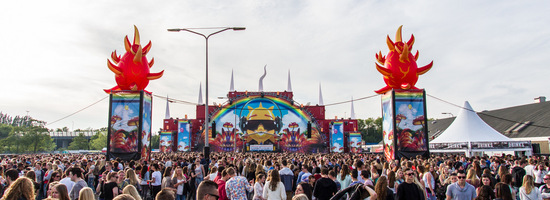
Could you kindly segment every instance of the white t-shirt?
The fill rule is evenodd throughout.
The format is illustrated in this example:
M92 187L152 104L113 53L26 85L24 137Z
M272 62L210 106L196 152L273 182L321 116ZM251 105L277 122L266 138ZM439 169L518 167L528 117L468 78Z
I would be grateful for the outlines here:
M90 169L89 170L90 172L93 172L95 168L95 165L91 165ZM95 178L95 175L92 173L90 173L88 176L88 178Z
M275 191L273 191L269 188L270 182L271 181L267 181L264 185L264 187L262 193L262 197L265 199L273 199L286 200L285 186L284 185L282 182L278 182L277 187Z
M72 180L68 177L66 177L59 181L60 183L65 185L67 187L67 191L71 191L72 187L74 186L75 182L71 181Z
M152 175L152 179L156 180L154 181L156 182L152 182L151 185L154 186L160 186L162 182L162 176L160 171L154 171Z
M181 184L177 186L177 194L179 195L183 195L184 184ZM178 184L179 183L184 181L184 179L177 179Z
M435 181L432 175L430 183L428 183L428 173L431 173L429 172L425 172L422 178L422 179L424 183L425 188L429 190L429 186L431 185L431 188L435 190Z
M543 177L545 176L546 172L547 171L535 169L533 171L534 183L543 184Z
M208 179L213 181L218 174L218 172L214 172L216 173L212 173L208 176L210 176L210 179Z
M526 175L530 175L533 176L533 172L534 166L530 164L524 167L525 172L526 170Z

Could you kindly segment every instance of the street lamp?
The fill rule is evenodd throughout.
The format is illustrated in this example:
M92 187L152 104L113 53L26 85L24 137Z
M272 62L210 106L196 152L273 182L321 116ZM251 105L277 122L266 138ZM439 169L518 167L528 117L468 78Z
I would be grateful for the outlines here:
M452 116L450 117L454 117L454 115L452 113L448 112L444 112L440 114L448 114Z
M204 155L207 160L209 160L210 151L209 150L209 143L208 139L209 129L208 123L209 124L208 98L209 91L208 88L208 40L211 36L228 30L232 30L237 31L247 29L244 27L213 27L211 28L180 28L166 29L170 32L178 32L185 31L199 35L205 38L206 42L206 73L205 96L205 122L204 126L205 134L205 140ZM215 32L205 35L201 33L194 31L190 29L222 29Z

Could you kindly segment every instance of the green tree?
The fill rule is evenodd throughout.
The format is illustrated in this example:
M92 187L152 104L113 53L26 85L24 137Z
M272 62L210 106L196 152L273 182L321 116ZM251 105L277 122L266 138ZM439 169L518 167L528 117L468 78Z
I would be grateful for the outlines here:
M40 126L30 126L24 127L18 126L20 127L13 127L8 136L0 140L0 148L2 152L17 153L21 153L30 152L35 153L43 151L49 151L54 150L56 146L52 139L49 135L47 128Z
M89 142L87 138L85 137L84 133L79 133L79 135L73 138L71 143L69 144L68 149L71 150L88 150L89 148Z
M2 139L8 137L10 132L12 131L13 127L9 125L5 124L0 124L0 139Z
M47 128L43 127L35 126L30 126L32 127L27 127L24 134L22 139L27 142L29 146L33 153L35 153L41 151L50 151L54 149L55 149L56 145L54 144L53 140L50 136Z
M16 132L12 129L6 138L2 139L0 142L1 148L3 153L19 153L19 143L21 135L20 136L18 132Z
M361 133L362 137L362 138L365 142L366 143L377 143L381 141L383 137L382 136L382 119L383 118L379 117L375 119L373 118L362 119L358 119L358 128Z
M159 149L160 135L152 135L151 138L151 148L154 149Z
M97 131L97 133L93 136L91 138L91 143L90 141L91 149L96 150L101 150L106 147L107 147L107 131L101 129Z

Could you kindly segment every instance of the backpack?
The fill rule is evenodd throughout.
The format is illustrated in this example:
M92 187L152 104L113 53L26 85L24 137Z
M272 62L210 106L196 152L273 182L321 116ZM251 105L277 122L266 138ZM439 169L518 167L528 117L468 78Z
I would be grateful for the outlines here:
M522 186L523 177L526 175L526 172L523 168L519 167L514 167L512 171L513 184L512 185L519 188L520 187Z
M448 185L449 185L451 184L446 184L442 185L436 184L436 190L435 188L436 197L439 199L445 199L446 197L446 192Z
M189 179L187 182L183 184L183 194L185 194L189 193L191 189L190 183Z

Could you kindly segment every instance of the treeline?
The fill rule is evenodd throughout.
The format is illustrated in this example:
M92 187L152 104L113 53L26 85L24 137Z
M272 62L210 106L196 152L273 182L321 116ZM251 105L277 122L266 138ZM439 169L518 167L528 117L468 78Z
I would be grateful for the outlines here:
M51 152L55 150L65 150L63 149L58 149L53 139L50 137L49 132L53 131L58 132L70 132L67 127L49 130L45 126L45 121L37 120L29 116L18 116L12 117L7 114L0 112L0 153L28 153ZM78 136L73 138L67 149L70 150L100 150L106 147L107 143L107 127L93 130L74 130L80 132ZM362 138L366 143L379 143L382 139L382 119L379 117L377 118L358 119L358 131L361 132ZM154 134L151 141L153 149L159 149L159 136ZM85 138L84 131L93 131L94 135L89 138Z
M29 116L22 117L18 116L12 117L4 113L0 113L0 152L5 153L36 153L46 151L51 151L55 149L55 145L48 133L48 129L45 126L45 121L37 120Z
M29 116L25 116L21 117L22 116L17 116L13 117L7 114L0 112L0 124L9 125L15 127L27 127L35 125L42 126L46 125L44 121L36 120Z

